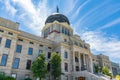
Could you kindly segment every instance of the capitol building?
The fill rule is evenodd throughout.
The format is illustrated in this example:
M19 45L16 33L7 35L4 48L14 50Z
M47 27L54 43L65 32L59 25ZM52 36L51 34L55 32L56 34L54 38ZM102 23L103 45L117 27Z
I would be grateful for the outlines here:
M46 57L46 61L47 61L49 65L50 56L51 58L51 53L54 52L59 53L61 57L61 70L64 75L61 75L60 80L89 80L87 77L95 76L93 73L92 53L91 53L90 49L90 45L83 40L81 39L79 35L74 34L74 31L70 25L70 23L67 17L64 15L57 12L52 14L46 19L45 24L41 32L42 33L41 36L37 36L32 34L33 33L29 33L19 30L19 26L20 24L16 22L2 18L0 18L0 72L13 77L17 79L15 80L24 80L24 78L29 77L33 79L34 80L34 79L31 69L32 62L34 61L39 54L44 53ZM43 80L49 80L49 78L51 79L50 75L49 77L45 77L47 78ZM95 80L96 79L91 79L91 80Z

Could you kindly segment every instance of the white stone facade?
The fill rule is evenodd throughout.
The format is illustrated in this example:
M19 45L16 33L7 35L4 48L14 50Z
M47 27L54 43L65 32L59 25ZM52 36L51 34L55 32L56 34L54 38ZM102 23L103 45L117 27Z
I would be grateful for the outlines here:
M6 75L13 76L13 74L16 78L16 80L24 80L25 77L29 77L33 79L34 80L33 75L31 71L26 69L27 60L29 60L34 61L38 55L40 50L41 51L46 55L46 61L50 62L49 61L48 57L48 53L53 52L59 52L61 56L61 67L62 73L66 74L65 75L61 75L61 80L75 80L79 78L80 77L86 77L83 75L81 75L81 72L84 71L91 73L93 72L93 69L92 58L90 50L90 45L84 42L78 35L74 35L73 33L73 29L70 26L70 25L64 22L61 22L55 21L51 23L46 23L42 31L42 37L34 35L18 30L19 24L2 18L0 18L0 39L1 37L0 46L0 61L1 63L3 54L7 54L8 56L6 61L6 65L2 66L0 64L0 72L4 72ZM19 58L20 59L19 64L17 69L14 69L13 66L14 60L15 58ZM10 39L11 41L10 48L5 48L6 43L6 39ZM22 48L20 53L17 53L16 50L16 46L18 45L22 45ZM63 35L62 29L63 27L70 31L68 35L64 34ZM28 49L32 47L33 51L32 55L29 55L28 53ZM44 37L44 31L49 28L50 28L50 30L46 37L45 35ZM68 69L66 72L65 68L65 64L68 64ZM67 54L67 58L65 58L65 51Z

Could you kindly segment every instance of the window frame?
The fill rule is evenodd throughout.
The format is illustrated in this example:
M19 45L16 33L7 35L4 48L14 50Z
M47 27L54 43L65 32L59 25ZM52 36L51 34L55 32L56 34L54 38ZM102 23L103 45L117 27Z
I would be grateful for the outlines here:
M22 49L22 45L17 44L16 48L16 52L19 53L21 53ZM18 48L18 45L20 47ZM20 49L21 50L17 50L19 49Z
M2 42L2 37L0 37L0 45Z
M26 65L26 70L30 70L31 68L32 61L30 60L27 60ZM29 62L30 61L30 66L28 66Z
M3 53L1 60L0 66L6 66L8 57L8 54L4 54ZM5 55L6 56L5 61L5 63L3 61L3 56ZM3 62L4 64L2 64Z
M68 57L68 52L66 50L64 53L64 58L67 59Z
M34 48L30 47L28 49L28 55L32 55L33 53L33 49Z
M65 72L68 72L68 63L64 63L64 68Z
M47 58L50 59L51 57L51 52L48 52Z
M6 39L5 48L10 48L11 46L11 40L10 39Z
M14 61L12 67L14 69L18 69L19 68L20 58L14 58ZM18 59L17 66L18 67L14 67L15 63L15 59Z

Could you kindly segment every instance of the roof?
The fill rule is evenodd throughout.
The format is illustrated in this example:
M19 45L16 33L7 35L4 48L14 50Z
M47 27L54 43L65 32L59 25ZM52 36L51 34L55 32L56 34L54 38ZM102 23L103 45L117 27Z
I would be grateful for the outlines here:
M64 15L59 13L55 13L49 16L48 17L45 22L45 25L47 23L51 23L55 21L61 22L65 22L69 24L70 24L68 18Z

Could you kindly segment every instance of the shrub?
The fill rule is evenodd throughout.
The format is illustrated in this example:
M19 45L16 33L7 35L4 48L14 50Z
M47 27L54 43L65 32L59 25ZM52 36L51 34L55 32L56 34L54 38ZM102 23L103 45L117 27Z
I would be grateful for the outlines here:
M14 78L9 76L5 76L4 74L0 74L0 80L16 80Z
M26 80L31 80L33 79L27 78L23 79Z
M15 80L15 78L8 76L6 76L5 80Z

